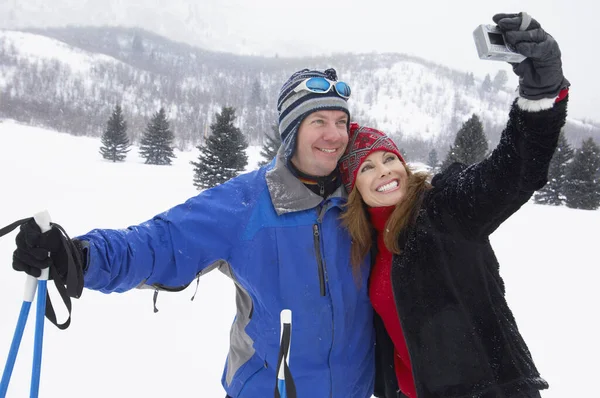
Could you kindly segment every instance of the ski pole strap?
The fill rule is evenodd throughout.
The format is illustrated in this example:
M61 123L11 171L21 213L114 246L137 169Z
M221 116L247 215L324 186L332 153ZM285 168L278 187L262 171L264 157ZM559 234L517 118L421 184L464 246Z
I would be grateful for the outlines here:
M32 219L31 217L16 221L11 224L0 229L0 237L6 235L11 232L18 227Z
M285 393L284 398L297 398L296 393L296 389L294 381L286 359L288 357L291 340L291 324L283 324L283 329L278 359L277 372L278 372L282 365L284 368ZM276 379L275 391L274 398L282 398L279 389L279 380Z
M58 323L56 316L49 294L47 292L46 301L45 316L50 322L60 329L63 330L69 327L71 320L72 305L70 297L80 298L83 287L83 260L81 247L77 247L77 244L81 245L81 243L72 241L61 226L55 223L51 223L52 228L57 228L60 232L61 242L64 247L67 254L67 279L65 282L56 270L52 265L49 270L49 279L53 279L57 290L68 312L68 319L62 324ZM0 237L8 234L18 227L34 219L30 217L16 221L7 226L0 229Z
M72 240L61 226L55 223L51 223L52 227L57 228L61 233L61 242L66 249L67 257L67 279L64 284L69 297L78 298L81 296L83 288L83 271L84 267L83 250L83 244L78 240Z

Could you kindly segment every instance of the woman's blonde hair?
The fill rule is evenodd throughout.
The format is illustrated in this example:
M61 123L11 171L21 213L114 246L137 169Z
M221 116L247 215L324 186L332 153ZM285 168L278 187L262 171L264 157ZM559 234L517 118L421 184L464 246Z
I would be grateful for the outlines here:
M430 173L424 172L412 172L407 165L403 163L408 175L408 182L406 195L404 199L396 205L386 224L384 235L385 246L394 254L400 254L402 249L399 245L398 240L399 235L410 225L414 223L426 191L432 188L429 182ZM348 230L352 240L351 253L351 264L355 278L360 279L361 272L360 268L364 259L369 252L373 243L374 231L370 223L367 212L367 207L355 185L353 189L349 194L346 210L341 217L342 223Z

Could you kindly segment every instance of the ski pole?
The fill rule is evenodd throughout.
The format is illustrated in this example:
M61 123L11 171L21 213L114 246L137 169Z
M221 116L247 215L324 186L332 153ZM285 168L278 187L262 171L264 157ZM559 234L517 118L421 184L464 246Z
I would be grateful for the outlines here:
M31 384L30 395L31 398L38 398L40 379L43 342L46 303L47 291L47 282L49 275L49 268L42 269L38 282L36 321L36 325L34 339L34 349ZM49 213L46 211L38 213L33 217L43 233L48 231L52 228L50 224L51 220Z
M30 394L30 398L37 398L38 396L41 367L42 348L46 301L47 283L49 273L49 269L43 269L39 278L27 275L24 292L24 298L6 363L0 383L0 398L5 398L8 387L20 345L32 302L33 302L37 287L38 292L38 296L36 312L36 324L34 342L34 352L33 367ZM46 232L50 230L50 216L48 212L44 211L35 215L34 218L42 233Z
M278 363L278 367L277 384L275 390L275 398L296 398L296 388L289 367L289 358L291 343L292 317L291 309L283 309L280 314L281 331L280 338L280 349Z
M25 296L21 308L7 359L0 384L0 398L5 398L8 387L18 352L30 309L32 300L29 293L32 289L34 294L37 285L37 281L34 277L33 284L28 276L25 285Z

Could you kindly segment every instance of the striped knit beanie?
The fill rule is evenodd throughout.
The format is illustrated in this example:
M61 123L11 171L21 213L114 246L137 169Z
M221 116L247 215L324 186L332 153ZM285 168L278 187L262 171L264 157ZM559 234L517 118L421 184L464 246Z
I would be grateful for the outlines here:
M323 77L332 81L337 81L337 75L335 69L331 68L323 72L315 70L304 69L294 73L282 87L279 94L277 108L279 115L279 128L282 144L285 149L285 159L290 160L295 150L298 130L301 123L310 113L321 110L339 110L347 113L350 121L350 114L347 104L347 100L339 96L334 88L326 93L321 94L303 90L296 93L292 93L293 89L306 79L313 77Z
M349 131L349 142L345 152L339 162L339 167L342 177L342 181L345 186L348 193L350 193L354 187L358 170L366 158L372 153L378 151L384 151L393 153L399 158L401 162L405 162L396 145L385 133L368 127L362 127L355 123L351 123Z

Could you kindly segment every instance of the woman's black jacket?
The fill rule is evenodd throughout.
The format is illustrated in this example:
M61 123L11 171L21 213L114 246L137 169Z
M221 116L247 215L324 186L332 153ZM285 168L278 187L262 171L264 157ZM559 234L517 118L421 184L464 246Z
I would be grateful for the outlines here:
M418 398L500 398L527 397L531 393L549 386L540 376L505 299L504 283L499 273L499 265L489 241L489 235L505 220L529 200L535 190L542 188L546 184L549 164L557 144L559 133L565 122L567 99L547 110L528 112L513 104L507 125L495 150L482 162L469 166L456 163L432 180L433 188L426 193L415 224L403 234L404 246L402 253L393 257L391 276L396 305L409 351ZM393 345L380 319L376 316L377 354L375 397L400 398L394 370Z

